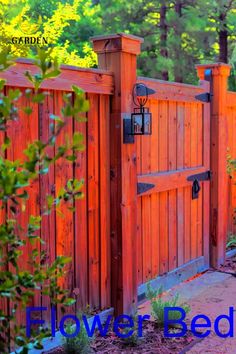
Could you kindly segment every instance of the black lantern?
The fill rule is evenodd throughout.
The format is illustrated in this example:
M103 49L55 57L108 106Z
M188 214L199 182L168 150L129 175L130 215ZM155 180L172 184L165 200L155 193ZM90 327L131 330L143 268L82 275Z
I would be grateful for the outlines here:
M141 83L136 83L133 88L133 101L135 105L134 111L131 115L125 114L123 115L124 121L124 126L123 124L124 132L124 143L134 143L134 135L151 135L152 131L152 115L149 111L149 108L145 107L146 102L147 104L149 94L155 93L155 91L149 88L145 85Z
M134 108L134 113L131 114L131 134L134 135L151 135L152 131L152 115L149 111L149 110L145 105L148 99L148 95L155 92L154 90L148 89L148 87L141 83L138 83L134 85L133 90L133 101L136 106L138 107Z

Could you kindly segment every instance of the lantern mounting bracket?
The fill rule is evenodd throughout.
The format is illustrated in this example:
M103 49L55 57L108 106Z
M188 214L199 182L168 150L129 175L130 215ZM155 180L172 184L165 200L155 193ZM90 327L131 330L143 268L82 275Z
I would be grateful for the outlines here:
M134 139L134 135L132 135L130 134L131 130L131 114L127 113L123 113L122 115L123 123L123 143L126 144L133 144L135 142Z

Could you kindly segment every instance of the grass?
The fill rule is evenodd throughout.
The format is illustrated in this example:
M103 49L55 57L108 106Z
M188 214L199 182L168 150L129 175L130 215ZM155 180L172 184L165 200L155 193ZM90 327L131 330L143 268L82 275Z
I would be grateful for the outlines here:
M63 337L63 348L66 354L87 354L91 352L91 349L90 345L91 339L88 335L82 321L80 323L80 330L77 336L69 338L67 337ZM73 324L69 322L69 323L66 324L65 328L66 334L70 334L74 333L75 329Z
M232 234L228 236L228 239L226 244L226 248L228 249L235 248L236 246L236 235Z
M186 304L180 304L179 301L179 295L177 294L171 299L167 301L163 300L164 299L160 296L163 292L163 288L161 287L157 290L153 289L149 283L147 286L147 291L146 295L147 297L151 302L151 313L159 327L164 325L164 311L165 307L174 307L178 306L183 308L182 309L186 312L186 314L190 312L190 306ZM180 318L180 313L176 311L172 311L168 313L168 318L171 320L176 320Z

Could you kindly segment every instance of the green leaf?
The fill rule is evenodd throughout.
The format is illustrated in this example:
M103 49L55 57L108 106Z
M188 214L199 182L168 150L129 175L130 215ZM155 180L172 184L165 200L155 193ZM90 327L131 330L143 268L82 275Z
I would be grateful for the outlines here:
M84 91L82 89L75 85L72 85L72 88L74 92L78 95L84 94Z
M25 345L26 341L25 340L22 336L18 336L15 338L15 342L18 346L22 346Z
M74 304L75 304L76 300L72 298L70 298L66 299L64 302L63 300L63 305L66 306L70 306Z
M46 79L56 77L62 72L59 70L54 70L44 75L45 80Z
M46 97L44 93L39 93L35 95L34 95L32 99L32 101L36 103L40 103L44 102L45 97Z
M6 82L6 80L2 79L0 81L0 90L3 90L4 86Z
M32 112L33 111L31 107L24 107L22 108L25 114L26 113L28 115L30 115Z

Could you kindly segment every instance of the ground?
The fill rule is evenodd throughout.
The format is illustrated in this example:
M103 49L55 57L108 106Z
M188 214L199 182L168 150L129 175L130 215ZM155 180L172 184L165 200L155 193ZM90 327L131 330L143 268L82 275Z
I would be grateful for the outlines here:
M236 275L236 257L226 260L225 265L216 270L210 270L201 275L180 284L162 295L166 300L178 293L179 297L181 303L186 303L191 306L191 311L187 316L186 321L190 329L190 324L193 317L200 314L208 316L213 324L216 317L220 315L229 313L229 307L236 306L236 277L231 275ZM191 354L205 354L209 353L220 354L236 354L236 330L233 338L220 338L212 331L208 338L201 339L194 337L190 330L184 338L170 339L164 338L163 329L157 329L153 323L149 322L145 325L144 334L144 338L137 347L130 347L111 333L108 337L104 338L98 336L96 340L92 345L92 352L99 354L107 354L111 353L116 354L120 353L141 354L171 354L175 353L182 354L186 353ZM150 302L147 301L139 306L139 314L151 314ZM228 321L222 320L220 327L220 331L224 333L228 331ZM65 354L61 347L49 352L51 354ZM207 329L199 329L199 331L204 331Z
M198 277L191 281L180 284L165 295L163 297L168 297L173 296L175 293L179 293L181 301L186 302L191 306L191 311L188 316L187 314L188 322L197 314L205 314L211 319L212 323L218 315L225 314L229 314L229 306L236 306L236 278L232 275L215 271L209 271L199 277ZM234 330L234 338L220 338L213 333L208 337L195 344L191 349L187 350L188 354L212 353L217 354L236 354L236 334ZM140 313L150 313L150 305L148 301L140 306ZM226 321L222 322L220 329L223 332L228 330L228 324ZM232 271L232 267L229 266L225 268L223 266L220 271Z

